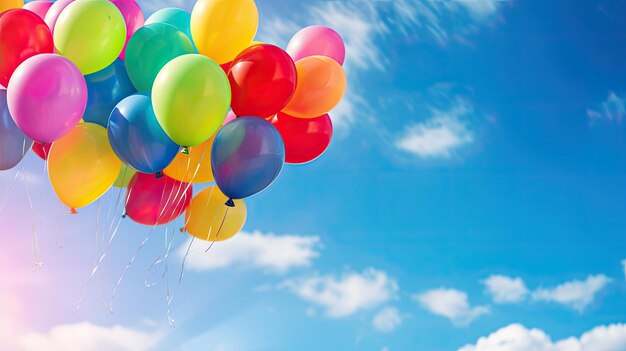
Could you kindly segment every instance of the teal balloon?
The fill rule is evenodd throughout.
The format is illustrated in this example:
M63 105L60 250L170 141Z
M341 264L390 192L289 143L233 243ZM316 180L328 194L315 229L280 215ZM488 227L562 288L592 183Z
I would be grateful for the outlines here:
M136 89L128 77L124 62L118 58L113 64L98 72L85 76L88 90L88 100L86 109L82 119L86 122L95 123L107 128L109 116L117 104L125 98L135 93Z
M142 27L133 34L126 47L125 59L126 67L129 77L133 84L139 92L150 92L157 75L164 66L173 59L179 56L194 53L193 45L190 39L181 31L172 25L161 23L154 23Z
M181 9L177 8L164 8L154 13L146 20L145 24L162 23L169 24L177 28L187 35L191 41L192 37L190 24L191 18L191 14ZM195 49L195 43L194 45L194 51Z

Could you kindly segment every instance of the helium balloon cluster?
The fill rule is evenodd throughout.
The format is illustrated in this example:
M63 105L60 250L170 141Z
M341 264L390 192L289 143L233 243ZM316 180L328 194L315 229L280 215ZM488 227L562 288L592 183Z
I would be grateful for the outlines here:
M326 26L310 26L295 34L286 49L255 41L259 20L255 0L198 0L191 13L175 8L161 9L146 19L136 0L76 0L39 1L3 0L0 5L0 85L7 88L0 89L0 171L14 168L30 149L46 161L51 184L59 199L74 212L98 199L112 187L127 188L125 215L146 226L170 223L185 213L185 231L201 239L215 241L229 239L241 229L246 219L246 205L242 200L265 189L275 181L285 164L303 164L318 158L329 146L333 131L329 112L342 100L347 83L343 67L345 47L340 35ZM207 185L194 196L192 184L212 183Z

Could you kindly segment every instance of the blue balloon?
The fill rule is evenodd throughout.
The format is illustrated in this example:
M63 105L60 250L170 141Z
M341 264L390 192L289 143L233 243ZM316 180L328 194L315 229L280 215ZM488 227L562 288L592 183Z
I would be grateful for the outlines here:
M88 89L88 103L83 118L85 122L96 123L106 128L109 116L117 104L125 98L137 92L129 78L125 66L124 61L118 58L113 64L98 72L85 76Z
M9 112L7 104L7 97L6 90L2 89L0 91L0 171L8 170L18 165L25 155L30 149L32 147L33 141L24 134L15 123Z
M285 160L285 150L283 141L277 129L269 122L262 118L256 117L240 117L225 125L215 138L212 150L211 160L213 174L217 185L223 193L231 199L242 199L255 194L265 189L274 182L282 170ZM230 200L229 205L234 204Z
M140 93L126 98L119 103L113 110L110 116L108 126L108 139L116 155L126 164L139 172L148 173L159 173L171 163L179 151L179 146L172 141L163 130L159 124L154 113L150 96L146 94Z
M155 23L163 23L171 25L175 27L187 35L189 39L193 42L190 25L191 18L191 14L181 9L177 8L165 8L155 12L146 20L144 25L147 25ZM194 43L194 49L197 53L197 50Z

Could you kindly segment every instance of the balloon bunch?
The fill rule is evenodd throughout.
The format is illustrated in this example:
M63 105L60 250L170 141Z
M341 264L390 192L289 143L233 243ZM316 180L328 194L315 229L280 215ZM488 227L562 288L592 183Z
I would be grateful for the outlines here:
M332 137L332 124L328 113L342 100L347 84L342 66L345 55L344 42L334 30L323 26L306 27L294 36L286 49L254 41L259 21L255 0L198 0L191 13L175 8L161 9L145 20L141 9L135 0L75 0L37 1L3 0L0 7L0 84L8 88L0 90L0 171L16 167L30 148L47 162L49 179L57 196L72 212L93 202L114 186L127 188L125 214L136 222L147 225L170 223L185 213L185 230L196 237L213 241L229 239L241 229L246 219L246 207L243 199L262 191L274 182L285 164L302 164L314 160L326 150ZM213 184L193 196L192 184L208 183Z

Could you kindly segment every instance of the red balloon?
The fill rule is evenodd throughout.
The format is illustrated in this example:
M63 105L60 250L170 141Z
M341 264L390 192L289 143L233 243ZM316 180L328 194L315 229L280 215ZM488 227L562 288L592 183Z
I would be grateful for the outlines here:
M34 142L32 146L32 149L35 153L37 155L43 160L47 160L52 143L42 144L38 142Z
M54 49L53 40L50 30L43 20L33 12L23 9L13 9L0 14L0 84L4 86L8 86L9 79L18 66L27 59L38 54L45 53L53 53Z
M220 65L220 66L227 76L232 64L232 60L231 62L225 63Z
M293 117L283 113L280 113L270 119L270 121L279 132L283 139L285 147L286 163L293 164L303 164L311 161L322 155L329 145L332 138L333 128L331 120L328 114L315 118L308 119Z
M279 47L267 44L260 44L249 47L239 54L233 61L228 75L232 92L232 98L231 107L237 116L256 116L264 118L274 115L284 108L292 97L296 89L297 75L295 64L289 55Z
M155 174L138 173L134 175L129 184L126 202L126 214L135 222L146 225L159 225L171 222L178 218L187 208L192 198L192 188L191 184L181 182L164 175L158 178Z

